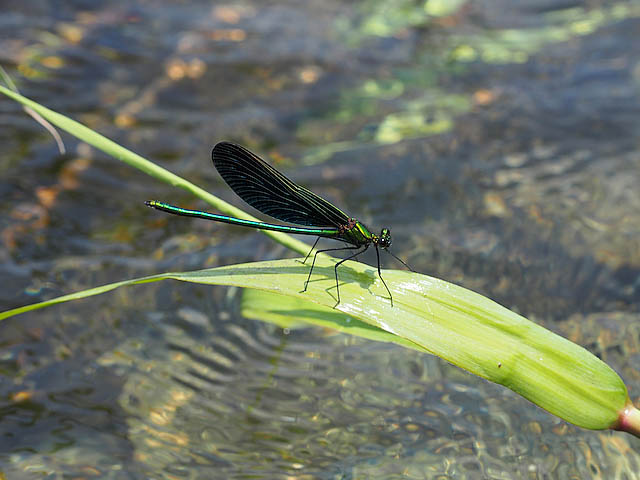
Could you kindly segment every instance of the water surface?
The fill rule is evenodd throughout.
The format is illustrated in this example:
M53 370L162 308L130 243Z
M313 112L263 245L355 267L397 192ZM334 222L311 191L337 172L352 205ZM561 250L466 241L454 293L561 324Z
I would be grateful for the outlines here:
M373 228L391 227L396 251L417 270L471 288L588 348L619 372L637 401L640 286L640 42L639 2L451 2L367 1L191 3L151 2L34 2L6 5L1 18L0 60L25 95L76 119L239 206L243 206L212 169L209 151L218 140L236 141L265 156L290 177L332 201ZM436 358L319 329L286 330L239 315L239 290L164 282L126 289L12 318L1 324L0 473L8 478L413 478L638 478L638 440L620 433L587 431L568 425L505 389L472 376ZM52 138L11 101L1 99L0 216L0 308L4 309L131 277L294 255L256 232L208 222L162 216L144 206L146 198L166 199L185 206L205 206L64 135L67 153L60 155Z

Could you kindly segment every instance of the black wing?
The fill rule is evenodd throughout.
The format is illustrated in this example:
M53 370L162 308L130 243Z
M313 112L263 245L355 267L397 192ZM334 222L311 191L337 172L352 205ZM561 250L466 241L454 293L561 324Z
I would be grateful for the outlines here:
M250 205L265 214L282 221L299 225L323 227L337 227L348 224L349 216L319 196L293 182L250 151L238 145L222 141L213 148L212 157L214 165L222 177L235 193Z

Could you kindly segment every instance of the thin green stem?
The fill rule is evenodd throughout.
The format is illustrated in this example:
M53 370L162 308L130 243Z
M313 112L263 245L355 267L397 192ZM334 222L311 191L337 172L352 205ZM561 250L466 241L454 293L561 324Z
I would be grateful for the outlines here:
M53 124L100 150L155 178L185 190L208 203L221 212L230 216L252 221L259 221L258 219L239 209L182 178L108 139L76 121L49 109L5 87L0 85L0 92L25 106L29 107ZM265 234L284 246L304 255L308 253L310 246L284 233L260 230Z
M626 432L640 438L640 412L628 398L627 403L620 413L617 422L613 429Z

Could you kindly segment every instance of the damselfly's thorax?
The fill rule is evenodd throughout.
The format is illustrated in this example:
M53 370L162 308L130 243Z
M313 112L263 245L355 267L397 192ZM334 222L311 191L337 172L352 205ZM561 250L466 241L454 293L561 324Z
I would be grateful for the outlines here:
M372 242L373 236L372 234L365 225L354 218L349 218L347 222L339 226L339 235L337 238L355 246L361 246L368 245Z
M338 227L339 229L340 234L344 234L349 232L356 228L360 222L359 222L354 218L349 218L347 223ZM364 227L364 225L360 224L360 225ZM366 231L366 226L365 229Z
M382 248L388 248L391 244L391 239L390 230L386 228L382 229L380 235L376 235L371 232L366 225L354 218L349 218L347 223L339 227L339 238L355 246L363 246L373 244Z

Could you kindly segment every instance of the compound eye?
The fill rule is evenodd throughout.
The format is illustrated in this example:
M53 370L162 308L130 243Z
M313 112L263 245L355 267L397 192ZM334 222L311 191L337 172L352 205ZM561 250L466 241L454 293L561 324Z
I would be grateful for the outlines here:
M384 248L391 246L392 242L392 238L390 232L390 230L385 228L386 229L382 229L380 236L380 246Z

